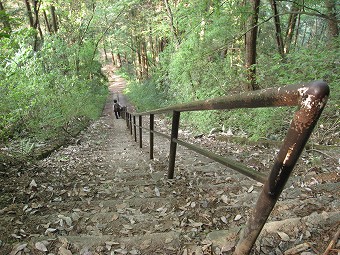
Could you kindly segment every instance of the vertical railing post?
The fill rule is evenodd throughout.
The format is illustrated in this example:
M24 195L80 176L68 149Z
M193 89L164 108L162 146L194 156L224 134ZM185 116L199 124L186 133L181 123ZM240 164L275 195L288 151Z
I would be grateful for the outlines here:
M129 123L130 133L132 136L132 114L130 114Z
M129 114L130 113L126 112L125 119L127 127L128 129L129 127Z
M142 117L140 114L139 119L139 145L141 149L142 147Z
M154 128L154 114L150 114L150 141L149 140L150 146L149 144L150 148L150 159L153 159L154 157L154 132L153 134Z
M136 116L133 116L133 123L134 137L136 143L137 141L136 126Z
M233 255L242 255L249 254L256 240L276 203L295 165L316 123L319 118L326 103L329 93L329 89L326 83L320 82L316 82L305 88L299 90L301 99L299 109L295 114L289 128L284 141L276 158L268 179L264 185L254 209L241 233L240 238Z
M178 138L178 133L180 117L180 112L178 111L173 111L172 126L171 136L170 143L170 149L169 162L168 175L168 179L173 179L174 175L174 171L176 155L177 144L174 140Z

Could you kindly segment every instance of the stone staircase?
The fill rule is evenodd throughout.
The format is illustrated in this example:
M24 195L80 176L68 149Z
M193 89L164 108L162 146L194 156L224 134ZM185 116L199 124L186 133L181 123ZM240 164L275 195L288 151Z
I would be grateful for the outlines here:
M110 102L108 102L103 117L82 133L77 143L61 149L36 165L27 167L21 171L9 171L7 175L1 177L2 181L9 180L2 189L3 195L1 201L4 205L0 212L0 254L79 254L83 255L108 254L232 254L240 229L245 223L256 201L262 185L197 154L179 147L174 180L166 180L168 143L164 138L155 137L155 160L148 160L147 148L140 149L129 134L124 119L113 119ZM308 241L311 246L302 251L317 254L315 249L324 249L332 237L336 224L340 221L339 208L339 179L327 182L318 182L315 178L297 175L292 177L282 195L283 201L279 201L251 254L290 254L284 252Z

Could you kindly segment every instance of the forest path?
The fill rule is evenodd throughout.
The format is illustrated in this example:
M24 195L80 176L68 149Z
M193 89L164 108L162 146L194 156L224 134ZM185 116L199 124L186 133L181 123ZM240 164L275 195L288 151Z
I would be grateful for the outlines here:
M169 145L168 140L155 136L155 160L149 160L147 148L140 148L128 131L124 119L114 119L112 108L113 99L118 96L122 105L129 105L125 98L121 93L125 85L124 80L112 73L109 76L111 93L108 99L101 117L80 134L78 143L63 147L35 165L28 165L19 170L14 168L0 176L2 185L0 199L2 207L0 211L0 254L44 254L48 253L64 255L77 254L85 255L108 254L211 254L231 254L239 228L244 225L255 202L262 185L208 159L185 149L179 146L174 180L167 180L166 176ZM311 159L309 155L304 155L282 195L283 200L278 202L251 254L280 254L301 244L309 255L316 254L325 249L333 237L340 219L339 208L339 192L340 188L339 175L334 170L333 153L330 158L325 156L323 166L310 168L306 162ZM194 138L181 129L180 135L192 137L193 142L198 142L222 154L234 153L236 158L259 169L271 164L275 149L260 145L244 146L226 142L220 142L213 137ZM166 122L157 118L157 127L167 130Z

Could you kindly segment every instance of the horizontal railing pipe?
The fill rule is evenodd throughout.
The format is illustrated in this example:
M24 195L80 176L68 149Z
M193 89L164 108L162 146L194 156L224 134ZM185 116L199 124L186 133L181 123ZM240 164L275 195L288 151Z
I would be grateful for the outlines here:
M246 176L261 183L265 183L266 179L267 181L267 176L251 168L250 168L243 164L231 159L218 155L207 150L203 149L200 147L174 138L174 142L200 154L205 156L230 168L241 173Z
M308 87L308 85L313 86L313 85L326 84L320 80L311 84L303 85L291 85L282 87L272 88L247 92L235 95L224 96L211 99L195 101L190 103L185 103L139 113L133 113L136 115L159 114L168 113L174 111L178 111L182 112L189 111L214 110L228 109L249 108L271 107L290 106L297 106L304 92Z

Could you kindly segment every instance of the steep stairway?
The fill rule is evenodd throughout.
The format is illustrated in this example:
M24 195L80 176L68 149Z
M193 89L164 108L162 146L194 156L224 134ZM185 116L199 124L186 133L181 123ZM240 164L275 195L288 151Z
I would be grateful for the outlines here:
M6 182L2 188L1 202L6 205L0 210L0 254L79 254L84 255L109 254L231 254L241 227L245 224L260 191L262 185L195 153L179 146L174 180L167 180L167 161L169 146L168 141L161 137L155 137L155 160L149 160L147 148L139 148L130 134L124 119L114 119L112 112L112 101L115 95L111 95L104 110L102 117L81 134L77 143L58 150L48 158L35 165L29 165L20 171L10 171L0 179ZM283 200L278 202L270 217L269 221L253 249L252 254L288 254L289 249L306 244L302 251L306 254L317 254L317 249L324 249L331 240L340 220L339 207L339 178L338 173L328 180L318 179L318 174L299 172L299 165L297 174L291 178L282 195ZM225 144L219 147L223 151L228 147L228 151L237 151L241 148ZM262 148L249 147L244 155L251 155L251 151L266 150ZM251 160L245 156L242 161ZM252 160L259 155L254 153Z

